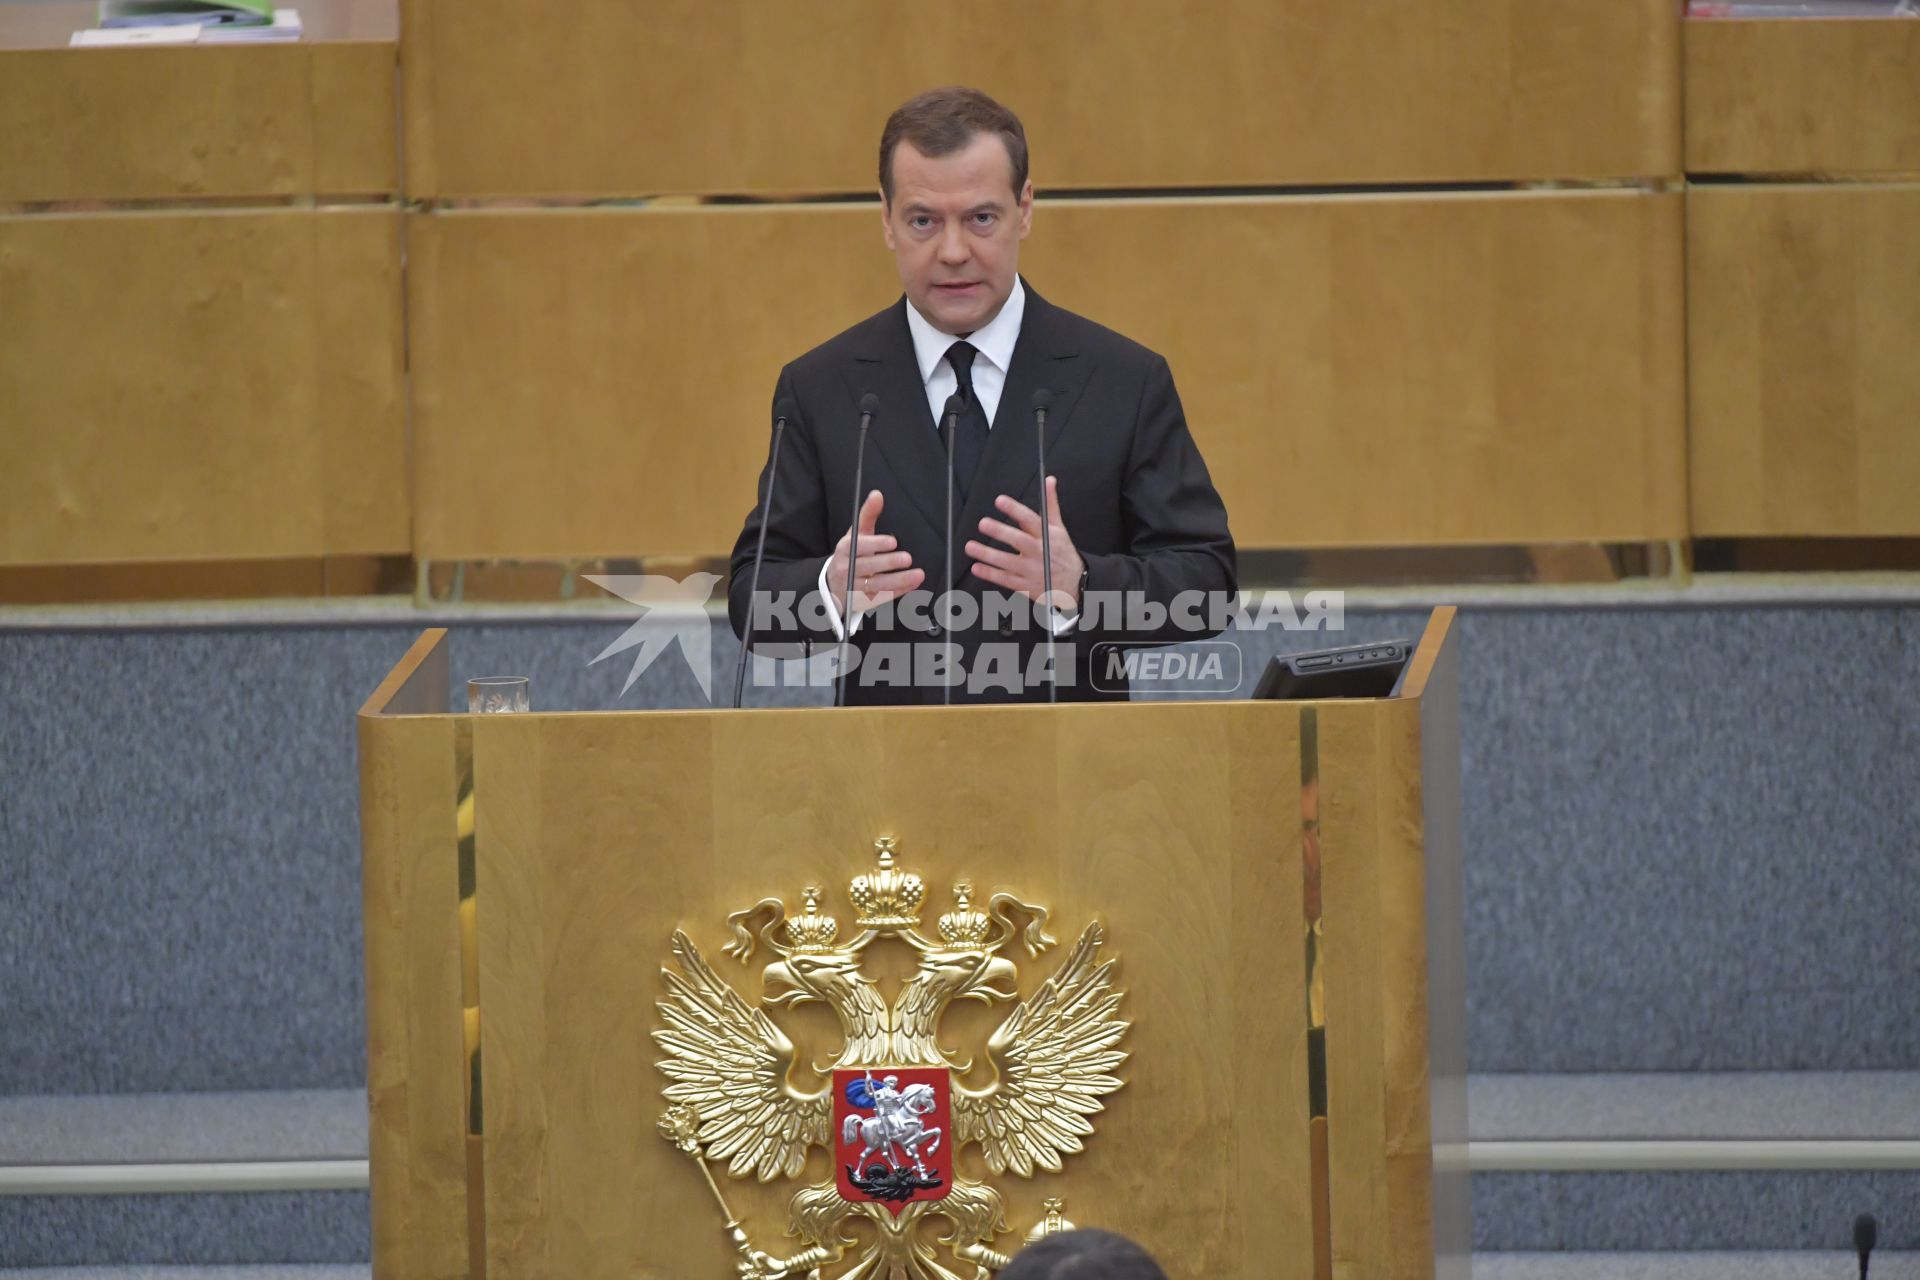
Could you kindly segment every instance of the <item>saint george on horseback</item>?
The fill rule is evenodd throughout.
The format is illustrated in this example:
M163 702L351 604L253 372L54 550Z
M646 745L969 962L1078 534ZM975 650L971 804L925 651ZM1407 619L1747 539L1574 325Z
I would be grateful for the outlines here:
M858 1185L867 1183L897 1185L911 1193L913 1186L939 1186L928 1170L923 1156L938 1151L943 1137L941 1128L928 1126L923 1118L939 1107L934 1089L926 1083L912 1083L900 1089L898 1076L889 1074L876 1081L871 1071L846 1083L845 1096L856 1112L844 1116L841 1140L847 1146L859 1140L863 1149L850 1170ZM876 1155L886 1162L886 1168L866 1163ZM910 1179L905 1173L903 1158L914 1166ZM856 1114L871 1109L871 1117Z

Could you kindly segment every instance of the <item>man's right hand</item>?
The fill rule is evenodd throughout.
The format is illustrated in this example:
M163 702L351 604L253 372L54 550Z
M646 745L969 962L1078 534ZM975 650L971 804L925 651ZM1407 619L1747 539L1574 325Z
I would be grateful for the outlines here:
M880 491L874 490L866 497L857 516L860 554L854 564L853 612L856 617L919 587L925 577L924 571L913 567L910 553L896 549L897 541L892 535L879 535L874 531L885 500ZM834 604L838 607L845 589L852 534L851 530L839 540L827 566L826 579Z

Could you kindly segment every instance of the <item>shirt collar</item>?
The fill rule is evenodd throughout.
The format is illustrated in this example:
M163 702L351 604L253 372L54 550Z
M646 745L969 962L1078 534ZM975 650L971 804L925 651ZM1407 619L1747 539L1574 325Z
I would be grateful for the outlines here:
M1023 322L1025 295L1023 284L1018 276L1007 299L993 319L965 339L987 360L1003 373L1008 372ZM929 383L948 349L959 339L938 329L920 313L909 300L907 306L907 319L923 384Z

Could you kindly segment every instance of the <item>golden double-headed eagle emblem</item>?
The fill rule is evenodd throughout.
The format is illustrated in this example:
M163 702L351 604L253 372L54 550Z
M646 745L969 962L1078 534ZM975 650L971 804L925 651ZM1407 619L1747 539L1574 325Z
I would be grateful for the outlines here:
M967 883L954 886L954 904L928 937L919 927L927 889L920 876L898 869L893 838L877 840L877 866L851 880L846 897L856 913L853 936L842 942L840 922L823 908L820 888L807 887L797 916L775 897L733 914L726 953L744 964L762 942L779 957L763 970L764 1000L752 1005L717 974L683 932L675 930L657 1031L668 1105L659 1129L698 1165L718 1201L743 1280L803 1276L836 1280L984 1280L1010 1260L992 1242L1008 1230L1000 1192L958 1173L954 1152L972 1142L992 1173L1030 1177L1081 1151L1126 1056L1112 959L1102 959L1103 926L1090 921L1055 972L1025 1000L1018 997L1016 964L1002 953L1018 937L1031 959L1053 947L1046 909L998 892L979 910ZM829 1152L832 1175L794 1192L788 1231L803 1247L785 1258L756 1247L730 1209L714 1170L763 1182L804 1177L809 1154L816 1146ZM974 1064L939 1043L941 1017L959 999L1012 1007L986 1043L994 1078L980 1088L961 1083ZM844 1044L830 1062L813 1065L824 1087L795 1084L799 1052L768 1010L824 1002L838 1019ZM882 938L898 939L915 952L915 966L890 1000L864 966L866 948ZM1031 1235L1067 1226L1053 1200ZM919 1227L927 1217L943 1219L951 1230L937 1237ZM871 1224L872 1231L848 1235L855 1220Z

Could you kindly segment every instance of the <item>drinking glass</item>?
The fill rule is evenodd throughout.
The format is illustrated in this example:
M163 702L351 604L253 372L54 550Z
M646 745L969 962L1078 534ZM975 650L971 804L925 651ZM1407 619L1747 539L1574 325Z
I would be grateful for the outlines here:
M524 676L471 677L467 683L469 713L476 714L524 713L530 711L529 678Z

